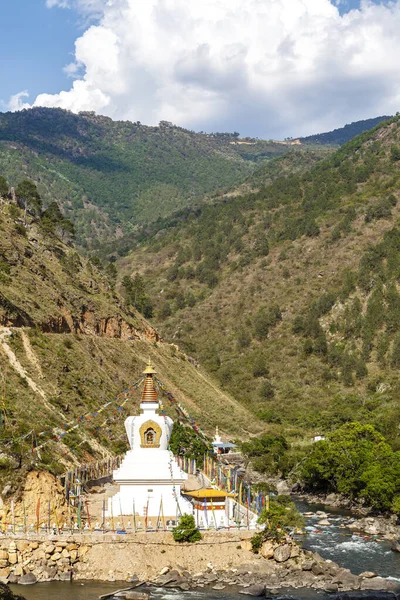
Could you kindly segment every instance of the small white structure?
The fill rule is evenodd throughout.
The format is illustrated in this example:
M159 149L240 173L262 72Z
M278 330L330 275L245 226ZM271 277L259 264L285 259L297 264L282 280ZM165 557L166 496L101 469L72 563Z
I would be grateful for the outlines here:
M219 434L219 430L217 425L214 439L212 443L214 454L228 454L234 451L237 447L234 443L224 442Z
M123 515L136 515L136 521L145 523L147 528L157 528L160 519L174 525L180 514L193 514L192 504L185 498L181 496L181 486L188 477L180 468L174 456L168 449L168 444L174 422L169 417L158 414L159 404L153 376L156 372L150 363L144 372L146 376L140 404L141 414L137 416L129 416L124 423L130 447L119 469L114 471L113 478L120 487L119 492L109 499L107 518Z

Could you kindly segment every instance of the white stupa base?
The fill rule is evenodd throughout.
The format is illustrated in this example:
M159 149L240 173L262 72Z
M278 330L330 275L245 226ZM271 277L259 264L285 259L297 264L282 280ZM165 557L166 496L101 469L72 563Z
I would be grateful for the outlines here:
M113 480L120 486L119 492L110 498L108 504L107 518L123 515L135 515L142 518L156 519L163 514L165 518L176 520L179 514L193 514L192 504L180 495L181 485L189 476L181 470L175 458L171 452L165 449L138 448L127 453L119 469L114 472Z

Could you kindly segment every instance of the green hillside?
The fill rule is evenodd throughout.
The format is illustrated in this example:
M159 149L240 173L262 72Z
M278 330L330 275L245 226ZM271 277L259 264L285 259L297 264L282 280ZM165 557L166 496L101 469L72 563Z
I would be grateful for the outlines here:
M302 143L306 144L337 145L342 145L350 141L350 140L366 131L370 130L382 122L390 118L389 116L381 116L379 117L353 122L335 130L328 132L307 136L308 137L299 138Z
M139 123L119 122L91 113L74 114L60 109L35 108L14 113L0 113L0 171L13 186L26 177L36 181L45 202L57 199L75 223L79 244L84 247L98 246L101 240L115 238L134 229L139 224L150 223L196 202L205 195L228 188L246 178L260 163L274 156L283 154L288 148L285 144L238 138L238 134L199 134L162 121L157 127L148 127Z
M126 446L123 421L132 410L138 410L139 394L115 398L140 378L148 357L152 359L165 386L210 435L217 425L230 436L246 437L262 429L262 424L236 400L218 387L216 380L194 365L176 346L163 342L153 327L115 292L112 270L101 271L96 265L81 258L71 243L66 244L49 230L45 217L28 216L11 201L5 198L2 190L0 197L0 438L1 459L0 484L17 486L24 481L27 471L33 468L44 468L56 473L62 472L71 466L125 451ZM91 415L109 401L113 402L98 415ZM85 417L64 437L63 432L76 424L79 417ZM34 450L44 442L45 446L39 452Z
M280 432L300 442L307 436L326 432L344 422L355 419L375 424L396 446L400 416L398 406L400 341L399 244L400 120L396 117L359 136L309 170L267 179L265 185L254 185L257 191L226 197L222 201L185 214L171 222L164 221L145 238L137 239L138 247L118 263L123 275L141 274L156 305L154 321L166 339L176 342L216 376L224 388L263 420L270 431Z

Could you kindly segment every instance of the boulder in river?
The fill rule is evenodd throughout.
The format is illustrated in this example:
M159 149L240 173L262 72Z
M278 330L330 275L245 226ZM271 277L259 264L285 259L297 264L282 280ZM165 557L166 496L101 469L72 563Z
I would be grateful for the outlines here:
M36 577L32 574L34 573L28 573L20 577L18 583L21 585L31 585L36 583L37 581Z
M397 541L394 541L391 547L391 550L396 552L400 552L400 542L399 540L395 540Z
M239 593L245 595L249 595L254 597L258 597L266 595L265 594L265 585L259 584L254 584L240 591Z

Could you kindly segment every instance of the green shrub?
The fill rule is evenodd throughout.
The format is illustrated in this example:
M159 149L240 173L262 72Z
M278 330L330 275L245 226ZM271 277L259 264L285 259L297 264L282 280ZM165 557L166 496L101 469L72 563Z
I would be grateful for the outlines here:
M202 536L200 532L196 527L195 522L193 515L188 515L186 514L181 516L178 526L173 529L173 535L174 541L182 543L183 542L188 542L192 543L201 540Z

